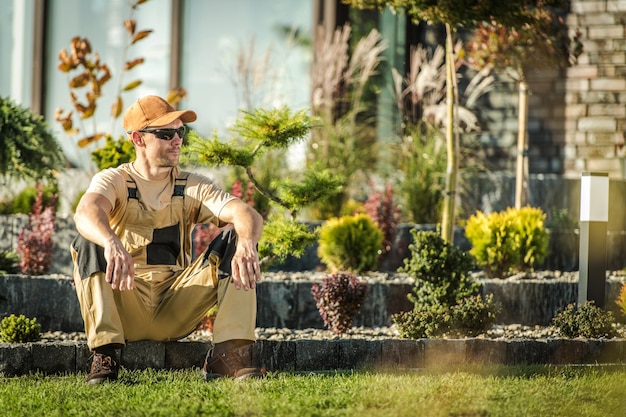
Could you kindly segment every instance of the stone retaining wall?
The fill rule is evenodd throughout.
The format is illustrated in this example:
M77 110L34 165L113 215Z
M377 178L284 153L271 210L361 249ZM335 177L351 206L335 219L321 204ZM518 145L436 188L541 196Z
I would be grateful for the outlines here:
M36 317L45 332L59 330L67 332L83 331L84 327L72 280L67 277L33 277L17 275L0 275L0 318L13 314L23 314L28 317ZM482 294L494 294L494 300L502 306L502 312L498 318L498 324L547 325L559 309L563 309L569 304L577 301L578 283L564 280L485 280L481 281ZM311 293L312 281L273 281L267 280L259 283L257 291L258 306L257 313L257 326L264 328L272 327L298 329L325 328ZM354 318L353 326L384 327L392 324L391 316L395 313L412 309L413 305L407 298L413 284L376 282L369 285L366 300L361 310ZM606 308L620 315L615 302L624 281L616 279L608 279L606 286Z

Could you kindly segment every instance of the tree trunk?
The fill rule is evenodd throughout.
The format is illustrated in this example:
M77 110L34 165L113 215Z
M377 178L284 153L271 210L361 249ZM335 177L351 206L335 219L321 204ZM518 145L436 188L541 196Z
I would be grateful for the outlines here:
M447 163L446 170L444 204L442 218L441 235L444 240L452 243L454 239L454 230L458 167L458 148L455 136L455 127L456 119L454 114L456 90L453 42L453 33L449 24L446 24L446 77L447 111L446 139L447 149Z
M521 80L519 84L518 134L517 153L516 166L516 179L515 202L515 208L519 209L527 204L528 190L528 165L527 146L528 92L528 86L525 80Z

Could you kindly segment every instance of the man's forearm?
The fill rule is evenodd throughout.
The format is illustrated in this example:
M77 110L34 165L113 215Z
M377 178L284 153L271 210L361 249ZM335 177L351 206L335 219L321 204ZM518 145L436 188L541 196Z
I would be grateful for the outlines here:
M239 238L252 240L258 242L262 236L263 226L263 218L258 212L251 207L242 203L242 207L237 210L238 212L235 217L235 221L233 223L235 230Z
M263 226L263 217L253 208L239 199L235 199L227 203L222 210L220 216L220 220L233 225L238 238L258 242L262 236Z
M87 239L103 247L113 239L117 239L117 237L114 233L109 224L107 214L99 207L91 205L93 206L84 207L76 211L74 218L78 232Z

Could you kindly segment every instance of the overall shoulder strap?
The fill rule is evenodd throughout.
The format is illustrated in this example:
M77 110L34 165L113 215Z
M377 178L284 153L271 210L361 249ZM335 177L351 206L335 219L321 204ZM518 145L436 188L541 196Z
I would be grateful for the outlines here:
M137 185L136 183L128 173L128 172L122 169L118 170L120 171L125 179L127 187L128 193L128 200L133 199L138 200L137 189Z
M190 175L186 172L181 172L177 178L175 179L175 183L174 190L172 196L173 197L182 197L184 200L184 191L187 181L188 175Z

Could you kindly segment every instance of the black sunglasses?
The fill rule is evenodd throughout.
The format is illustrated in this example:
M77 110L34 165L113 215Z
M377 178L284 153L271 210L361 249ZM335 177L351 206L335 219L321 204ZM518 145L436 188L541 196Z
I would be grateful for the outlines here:
M138 132L154 134L156 137L162 140L171 141L176 134L182 139L186 131L185 126L183 126L177 129L170 128L158 129L146 129L138 130Z

